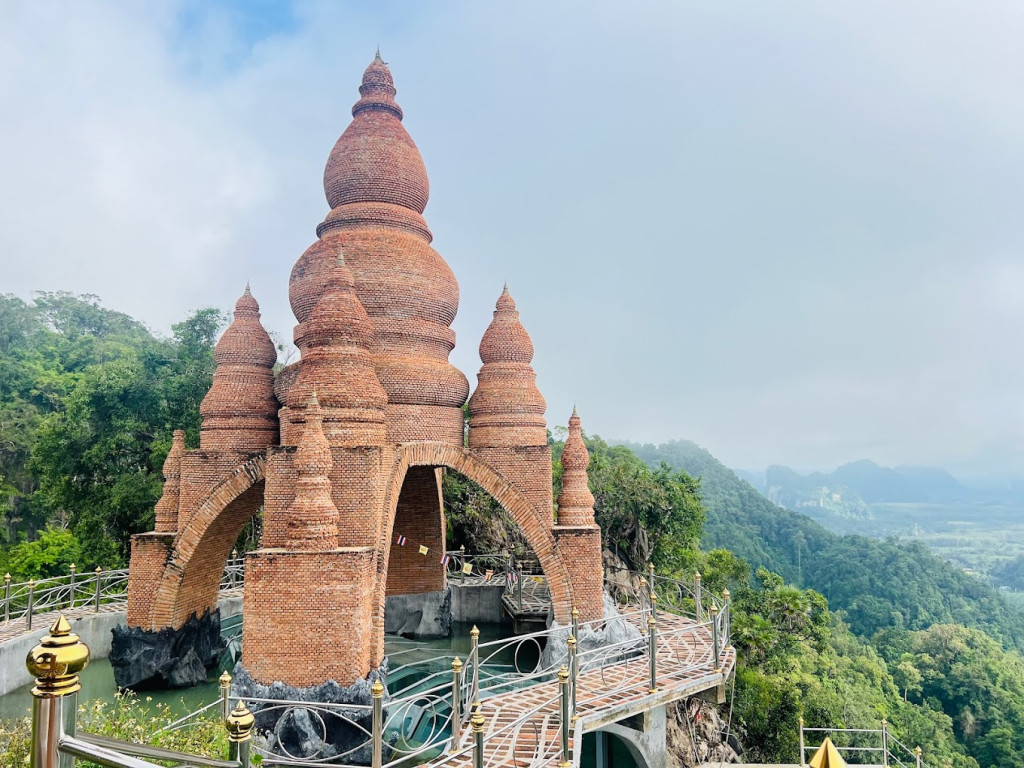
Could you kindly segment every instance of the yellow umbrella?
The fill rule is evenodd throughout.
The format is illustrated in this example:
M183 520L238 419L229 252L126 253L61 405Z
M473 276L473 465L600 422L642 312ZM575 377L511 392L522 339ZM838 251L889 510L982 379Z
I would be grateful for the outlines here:
M822 744L811 759L809 763L810 768L844 768L847 764L840 755L830 738L826 737Z

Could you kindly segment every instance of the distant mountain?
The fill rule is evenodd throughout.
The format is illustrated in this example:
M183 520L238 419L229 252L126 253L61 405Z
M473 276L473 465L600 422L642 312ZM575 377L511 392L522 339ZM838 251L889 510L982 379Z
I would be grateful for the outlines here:
M664 462L700 479L701 492L707 511L702 548L727 548L755 567L764 566L784 576L788 580L823 592L833 609L844 611L852 630L866 638L888 625L921 630L937 623L958 623L982 629L1011 647L1024 648L1024 616L988 584L963 572L918 542L902 543L891 539L880 541L854 535L838 536L803 514L777 506L701 447L689 441L678 440L660 445L622 443L652 467ZM932 470L906 476L895 470L876 472L869 462L855 462L843 477L866 484L871 478L875 485L864 492L881 494L887 483L892 483L887 493L909 493L923 473L927 487L936 488L941 477ZM894 482L891 472L901 479Z
M768 468L765 474L765 492L775 502L792 509L815 506L827 509L830 500L843 506L844 510L833 510L850 517L850 509L878 503L925 502L946 502L963 500L971 494L947 471L941 468L904 465L896 468L884 467L865 459L846 464L829 473L816 472L802 475L787 467L775 465Z

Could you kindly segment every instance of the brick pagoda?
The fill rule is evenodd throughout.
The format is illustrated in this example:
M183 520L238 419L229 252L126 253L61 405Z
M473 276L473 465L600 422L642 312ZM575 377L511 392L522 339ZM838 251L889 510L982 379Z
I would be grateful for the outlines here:
M586 477L588 458L575 411L563 459L565 479L556 514L543 400L531 364L534 349L506 286L479 347L482 365L473 397L466 377L449 362L460 290L451 269L431 245L432 235L423 216L430 188L420 152L404 128L391 73L378 54L365 71L351 122L331 151L323 177L330 212L316 230L318 238L294 264L288 286L301 360L274 374L275 349L259 318L259 306L247 287L236 306L234 320L216 346L214 383L203 403L200 446L189 451L178 431L164 467L165 482L153 532L132 538L127 627L115 639L115 663L122 685L172 675L155 663L141 670L117 659L143 656L131 648L162 648L164 656L208 663L222 569L246 521L263 508L262 546L246 556L242 668L254 684L310 688L332 680L344 687L363 685L382 667L388 606L401 601L443 606L446 592L445 523L439 480L446 467L474 480L517 521L547 576L556 621L567 625L574 606L585 620L602 617L601 543ZM417 546L397 546L398 534ZM468 436L463 410L468 398Z

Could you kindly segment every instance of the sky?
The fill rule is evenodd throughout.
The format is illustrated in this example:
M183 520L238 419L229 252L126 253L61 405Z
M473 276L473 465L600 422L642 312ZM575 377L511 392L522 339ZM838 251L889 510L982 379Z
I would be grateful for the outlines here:
M327 212L321 179L328 152L348 123L362 72L379 47L393 73L407 128L421 150L432 184L426 218L462 289L453 362L475 383L477 346L506 280L536 347L534 362L551 426L565 424L575 403L588 433L643 442L693 439L730 466L754 469L775 463L819 470L864 457L886 464L936 464L961 473L1024 471L1024 47L1024 4L1014 1L682 2L678 0L519 2L61 2L0 0L0 290L28 298L38 289L92 293L161 333L200 307L230 308L249 280L269 331L290 340L294 321L287 300L288 275Z

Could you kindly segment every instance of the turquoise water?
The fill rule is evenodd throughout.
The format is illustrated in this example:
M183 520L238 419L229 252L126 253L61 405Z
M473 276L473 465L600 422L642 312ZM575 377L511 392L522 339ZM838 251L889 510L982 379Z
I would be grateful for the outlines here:
M447 653L453 653L465 660L470 648L470 625L453 623L451 637L426 640L417 640L388 636L385 641L385 648L391 659L390 666L395 669L406 663L422 661ZM193 711L217 698L219 694L217 679L223 670L233 667L231 659L225 658L221 666L212 671L206 683L192 688L169 690L153 690L140 693L139 698L144 703L166 703L175 714L183 715ZM116 689L112 668L107 658L92 661L80 676L82 689L79 693L79 702L83 703L98 699L109 700ZM31 684L0 697L0 719L7 719L29 715L31 711ZM479 627L481 633L480 642L486 642L508 636L508 627L500 624L484 624Z

